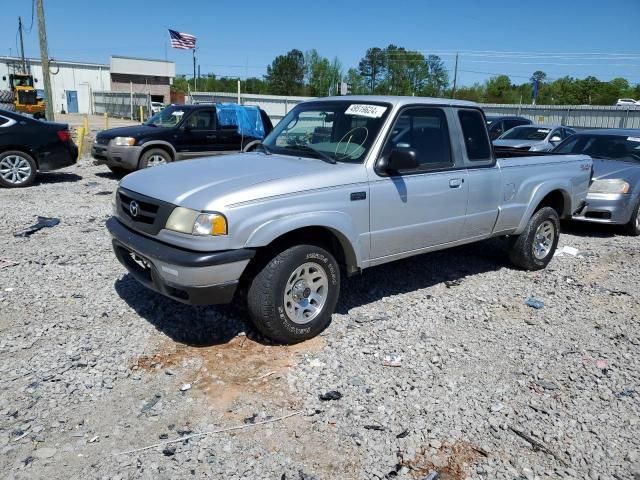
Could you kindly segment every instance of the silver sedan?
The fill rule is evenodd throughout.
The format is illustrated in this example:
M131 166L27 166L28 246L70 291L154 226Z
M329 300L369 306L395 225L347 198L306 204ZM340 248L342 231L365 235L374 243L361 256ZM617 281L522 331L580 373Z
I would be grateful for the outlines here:
M566 140L552 151L556 153L567 154L586 154L592 156L594 176L587 199L587 206L573 219L602 223L623 224L630 235L640 236L640 129L602 129L604 130L582 131Z
M575 133L574 130L564 126L542 125L525 125L512 128L504 133L497 139L493 141L494 146L499 147L531 151L550 151L563 140Z

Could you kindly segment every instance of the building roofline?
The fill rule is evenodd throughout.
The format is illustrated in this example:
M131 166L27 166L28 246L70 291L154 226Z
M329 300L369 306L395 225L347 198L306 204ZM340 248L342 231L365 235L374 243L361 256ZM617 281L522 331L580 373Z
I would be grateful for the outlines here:
M131 60L150 61L155 62L166 63L175 64L175 62L167 60L155 59L128 56L118 55L111 55L111 58L126 59Z
M50 63L57 65L72 65L83 66L100 67L104 68L109 69L110 65L109 64L95 63L91 62L71 61L64 60L50 59ZM7 61L16 62L20 63L22 61L21 57L9 56L0 56L0 61ZM34 63L40 65L42 60L38 58L25 58L26 63Z

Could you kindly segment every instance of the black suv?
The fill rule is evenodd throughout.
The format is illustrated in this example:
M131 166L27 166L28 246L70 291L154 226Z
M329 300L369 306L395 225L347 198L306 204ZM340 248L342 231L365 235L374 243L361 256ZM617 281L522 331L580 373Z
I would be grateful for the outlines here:
M531 120L522 117L514 116L486 116L487 126L489 134L491 140L494 140L507 131L517 126L533 124Z
M251 150L272 130L273 126L265 111L256 107L227 104L199 104L197 105L171 105L153 116L141 125L109 129L98 133L92 146L92 155L98 164L105 164L115 173L123 174L129 171L167 163L172 161Z

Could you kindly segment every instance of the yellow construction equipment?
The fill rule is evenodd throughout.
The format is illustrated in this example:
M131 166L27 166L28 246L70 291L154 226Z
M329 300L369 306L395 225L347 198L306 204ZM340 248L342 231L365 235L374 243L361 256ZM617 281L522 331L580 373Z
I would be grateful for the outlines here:
M0 108L4 108L10 110L30 114L37 118L45 118L45 103L43 99L37 95L37 91L34 87L34 79L32 75L25 73L13 73L8 76L8 90L0 90ZM7 81L6 75L2 80Z

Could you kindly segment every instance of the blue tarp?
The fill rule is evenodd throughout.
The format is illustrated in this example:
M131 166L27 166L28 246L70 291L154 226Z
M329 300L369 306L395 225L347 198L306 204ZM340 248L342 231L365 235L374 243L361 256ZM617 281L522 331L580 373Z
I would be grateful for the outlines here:
M238 130L241 135L261 139L265 138L265 132L260 113L259 108L255 106L243 106L236 104L226 103L216 104L216 108L218 121L221 126L237 126Z

